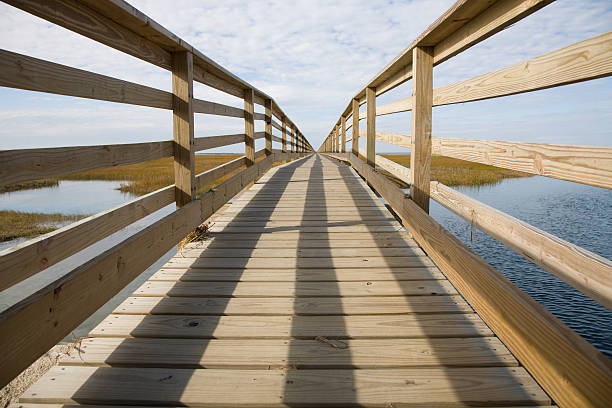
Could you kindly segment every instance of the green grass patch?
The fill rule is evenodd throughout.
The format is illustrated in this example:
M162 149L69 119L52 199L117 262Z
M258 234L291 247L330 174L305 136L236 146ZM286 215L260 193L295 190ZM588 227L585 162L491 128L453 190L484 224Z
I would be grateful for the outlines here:
M32 237L53 231L60 227L55 224L73 222L88 216L86 215L65 215L57 213L50 214L40 213L29 213L25 212L0 210L0 242L4 242L23 237Z
M494 185L507 178L531 177L531 174L497 167L443 156L432 156L431 161L431 179L439 182L448 186L477 186ZM399 164L406 167L410 168L410 155L381 154L382 156ZM405 182L403 186L406 187Z

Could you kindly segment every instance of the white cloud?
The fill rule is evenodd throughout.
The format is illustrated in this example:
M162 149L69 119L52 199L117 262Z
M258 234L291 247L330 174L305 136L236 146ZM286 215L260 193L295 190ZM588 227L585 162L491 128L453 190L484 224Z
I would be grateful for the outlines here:
M133 5L228 69L272 96L310 139L313 146L318 146L351 96L452 4L452 0L383 1L347 0L333 2L305 0L293 1L246 1L132 0ZM48 145L58 138L69 144L85 139L94 143L109 143L122 137L130 141L170 139L171 115L158 110L95 102L82 103L72 98L64 98L46 114L39 111L49 108L44 100L33 100L32 93L22 92L31 99L15 100L15 94L0 90L0 109L9 109L7 115L0 116L1 147L13 146L26 134L40 145ZM435 81L438 86L484 73L548 52L606 31L612 18L612 10L606 0L583 2L560 0L436 68ZM60 63L168 90L170 86L170 74L166 71L58 27L6 5L0 3L0 47ZM500 134L499 118L521 121L520 105L505 112L495 104L481 106L491 110L495 122L488 124L479 118L462 120L462 134L453 131L460 128L454 121L462 113L477 114L477 108L449 107L438 113L435 130L446 136L450 135L492 138ZM244 130L240 122L197 115L198 131L202 134L236 133ZM196 97L242 106L241 100L201 86L196 86ZM408 113L381 120L381 129L402 131L410 121ZM378 99L380 103L408 96L411 91L408 84ZM603 114L598 118L603 122L596 134L605 134L604 128L610 128L610 116ZM567 128L571 114L558 115L559 124L549 126ZM610 80L600 80L604 87L610 88ZM587 92L577 87L574 92ZM522 128L529 135L529 126ZM589 104L589 98L579 98Z

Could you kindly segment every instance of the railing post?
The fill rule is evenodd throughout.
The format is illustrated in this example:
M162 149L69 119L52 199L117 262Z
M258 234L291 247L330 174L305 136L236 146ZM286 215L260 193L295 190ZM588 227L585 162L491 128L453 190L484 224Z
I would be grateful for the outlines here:
M366 102L367 106L366 117L366 152L367 150L366 159L367 164L375 167L375 148L376 132L375 128L376 114L376 95L375 88L369 87L366 90Z
M254 131L254 89L246 89L244 92L244 100L245 122L245 154L247 161L247 166L253 165L255 161L255 154Z
M266 99L264 103L265 105L265 153L267 157L272 154L272 99Z
M341 120L341 152L344 153L346 152L346 119L343 115L340 120Z
M352 102L352 153L358 156L359 149L358 145L359 137L359 102L357 99L353 99Z
M335 151L336 153L340 152L340 128L339 124L336 124L335 131Z
M429 213L430 179L430 166L432 145L431 136L432 127L433 73L433 47L414 47L412 60L413 80L412 134L411 143L411 167L410 174L411 186L410 191L411 199L425 211Z
M295 137L297 130L297 129L294 124L293 128L292 126L291 143L291 152L294 153L296 152L295 145Z
M287 134L286 125L286 121L284 116L283 115L282 124L282 146L281 151L284 153L288 152L287 151L287 143L286 132Z
M173 53L172 85L173 95L173 120L175 199L177 208L184 206L195 198L195 170L194 137L193 90L193 53L184 51Z

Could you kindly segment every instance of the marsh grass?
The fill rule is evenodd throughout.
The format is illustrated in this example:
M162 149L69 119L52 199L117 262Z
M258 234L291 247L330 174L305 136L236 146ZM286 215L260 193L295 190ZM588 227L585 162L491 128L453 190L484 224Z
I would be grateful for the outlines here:
M507 178L531 177L531 174L521 172L453 158L441 156L432 156L431 161L431 179L439 182L448 186L475 186L494 185ZM381 154L382 156L399 164L406 167L410 167L410 155ZM405 183L398 180L394 179L399 184L403 184L402 187L406 187Z
M57 213L50 214L38 213L29 213L14 211L0 210L0 242L6 242L21 237L32 237L53 231L60 227L57 225L76 221L83 218L87 217L87 215L65 215Z
M174 171L173 158L169 157L151 161L130 165L99 169L62 176L60 180L93 180L126 181L126 183L121 183L120 191L137 195L143 195L172 184L174 184ZM216 154L214 155L196 155L196 162L195 164L196 174L206 171L239 157L241 155L235 154Z
M28 181L0 186L0 193L4 193L18 191L23 190L44 188L51 187L55 187L59 185L59 181L54 179L45 179L41 180Z

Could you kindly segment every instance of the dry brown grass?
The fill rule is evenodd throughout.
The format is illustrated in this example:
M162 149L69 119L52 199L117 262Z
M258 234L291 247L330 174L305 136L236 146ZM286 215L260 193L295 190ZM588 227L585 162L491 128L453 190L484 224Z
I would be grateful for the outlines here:
M32 237L53 231L59 227L55 224L71 222L87 217L87 215L66 215L55 213L51 214L37 213L27 213L23 212L2 210L0 213L0 242L6 242L21 237Z
M127 181L127 183L122 184L120 190L124 192L128 192L137 195L143 195L172 184L174 184L174 175L173 158L164 158L156 160L135 164L94 170L63 176L59 179L66 180L92 180ZM239 157L241 155L235 154L216 154L214 155L196 155L196 174L206 171Z
M431 179L439 182L448 186L473 186L494 185L507 178L527 177L531 177L531 174L496 167L442 156L432 156L431 165ZM399 164L406 167L410 167L410 155L382 154L382 156Z

